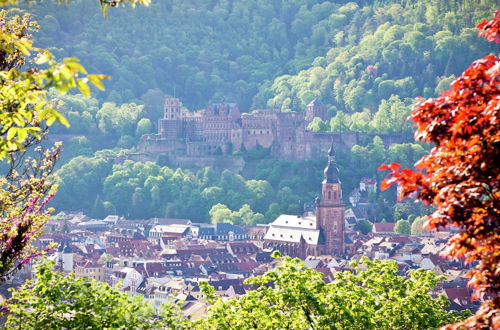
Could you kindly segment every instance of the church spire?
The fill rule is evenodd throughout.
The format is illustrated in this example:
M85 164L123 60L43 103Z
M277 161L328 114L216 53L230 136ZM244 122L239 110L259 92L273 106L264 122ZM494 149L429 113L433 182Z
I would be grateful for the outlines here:
M336 153L334 148L333 141L332 140L332 144L328 152L328 164L324 171L324 179L323 183L340 183L339 175L339 171L337 167L336 158L335 160Z

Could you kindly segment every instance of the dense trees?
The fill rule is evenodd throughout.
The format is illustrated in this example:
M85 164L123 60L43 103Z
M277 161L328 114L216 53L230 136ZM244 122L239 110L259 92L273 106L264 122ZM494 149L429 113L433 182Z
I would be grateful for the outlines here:
M89 65L91 70L108 74L113 77L106 92L99 94L99 100L119 103L137 101L156 90L180 96L190 108L203 106L208 100L219 101L223 98L237 102L244 110L252 106L261 107L266 104L301 110L315 96L320 96L327 104L341 110L359 111L368 106L374 112L382 100L394 94L400 95L401 100L433 92L437 84L436 77L458 74L470 60L477 56L479 43L471 37L472 18L478 19L496 3L492 0L461 7L444 6L428 0L401 3L389 2L368 3L364 2L337 3L299 0L270 4L260 0L251 4L244 1L195 4L188 2L176 0L169 2L153 1L150 7L131 10L115 8L107 21L100 17L98 2L74 2L68 7L58 7L54 4L30 7L42 24L40 43L52 47L57 56L76 56ZM121 27L125 24L130 27L131 33L124 34ZM90 15L79 15L83 11Z
M254 213L248 204L244 204L238 211L232 211L225 205L219 203L213 206L209 211L210 219L213 224L227 222L234 224L245 225L254 225L259 223L263 223L265 218L262 214L258 213ZM273 218L268 220L274 220Z
M451 75L460 73L472 60L478 56L482 47L491 47L473 38L472 26L488 13L496 5L495 1L485 1L461 7L443 6L432 1L423 1L403 2L380 2L371 6L365 3L351 3L337 7L330 7L331 15L316 23L314 27L326 27L325 32L334 37L327 43L327 50L313 61L311 67L294 74L284 75L275 79L272 84L263 85L259 92L262 98L268 98L268 105L279 104L297 111L302 111L311 99L318 95L329 107L350 112L359 112L366 108L375 113L394 94L407 106L412 102L408 100L418 96L433 96ZM404 112L409 110L399 107L398 114L404 119ZM399 120L382 123L386 125L400 125ZM339 15L343 17L339 26Z

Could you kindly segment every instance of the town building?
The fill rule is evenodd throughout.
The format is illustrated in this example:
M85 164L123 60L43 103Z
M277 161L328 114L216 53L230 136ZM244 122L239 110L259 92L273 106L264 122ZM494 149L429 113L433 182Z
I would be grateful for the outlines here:
M308 256L329 255L341 256L344 255L344 246L345 224L344 218L345 208L342 202L342 196L341 183L335 157L335 151L332 144L328 153L328 164L324 171L324 179L322 183L322 198L316 198L316 208L314 216L309 215L305 216L295 215L281 215L273 222L269 226L269 228L264 238L264 247L278 250L284 254L304 259Z

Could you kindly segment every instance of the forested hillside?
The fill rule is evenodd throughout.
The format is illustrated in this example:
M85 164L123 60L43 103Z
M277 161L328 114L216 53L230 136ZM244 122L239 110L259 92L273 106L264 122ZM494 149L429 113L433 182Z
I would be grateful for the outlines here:
M131 11L124 8L112 8L109 19L104 19L97 8L97 2L80 0L67 7L54 4L34 5L31 9L42 28L36 39L59 56L76 56L93 72L106 73L113 77L104 92L97 95L100 101L128 102L140 100L148 91L157 88L164 93L178 95L189 108L203 107L209 100L218 101L224 99L237 102L244 111L252 106L278 105L300 111L315 96L321 96L333 114L336 109L352 112L368 108L375 111L382 100L396 93L402 100L408 97L430 96L443 89L452 75L458 73L476 57L494 49L492 45L475 37L474 25L491 12L496 0L471 1L467 0L437 1L430 0L333 2L317 0L258 1L188 1L176 0L154 1L150 7Z

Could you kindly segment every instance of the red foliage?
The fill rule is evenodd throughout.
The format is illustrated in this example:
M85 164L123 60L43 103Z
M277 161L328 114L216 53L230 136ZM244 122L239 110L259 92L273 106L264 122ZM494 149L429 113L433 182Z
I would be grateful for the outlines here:
M415 193L417 198L425 203L437 205L436 211L429 217L426 225L431 229L455 227L461 230L449 240L446 255L451 258L465 258L467 262L477 262L470 274L470 284L475 290L476 297L490 299L482 303L481 307L474 316L461 323L447 326L448 329L457 329L461 327L490 329L500 325L500 129L500 60L495 56L487 56L476 61L459 77L452 82L450 90L445 92L439 97L419 102L410 116L417 126L415 139L435 144L434 148L417 163L415 170L405 169L401 170L399 164L382 165L379 169L391 171L390 176L382 183L382 189L397 182L400 186L400 199ZM489 40L499 42L500 11L497 11L493 21L480 23L481 33Z
M500 10L495 11L495 18L489 21L484 20L476 27L480 30L478 35L483 36L489 41L500 43Z

